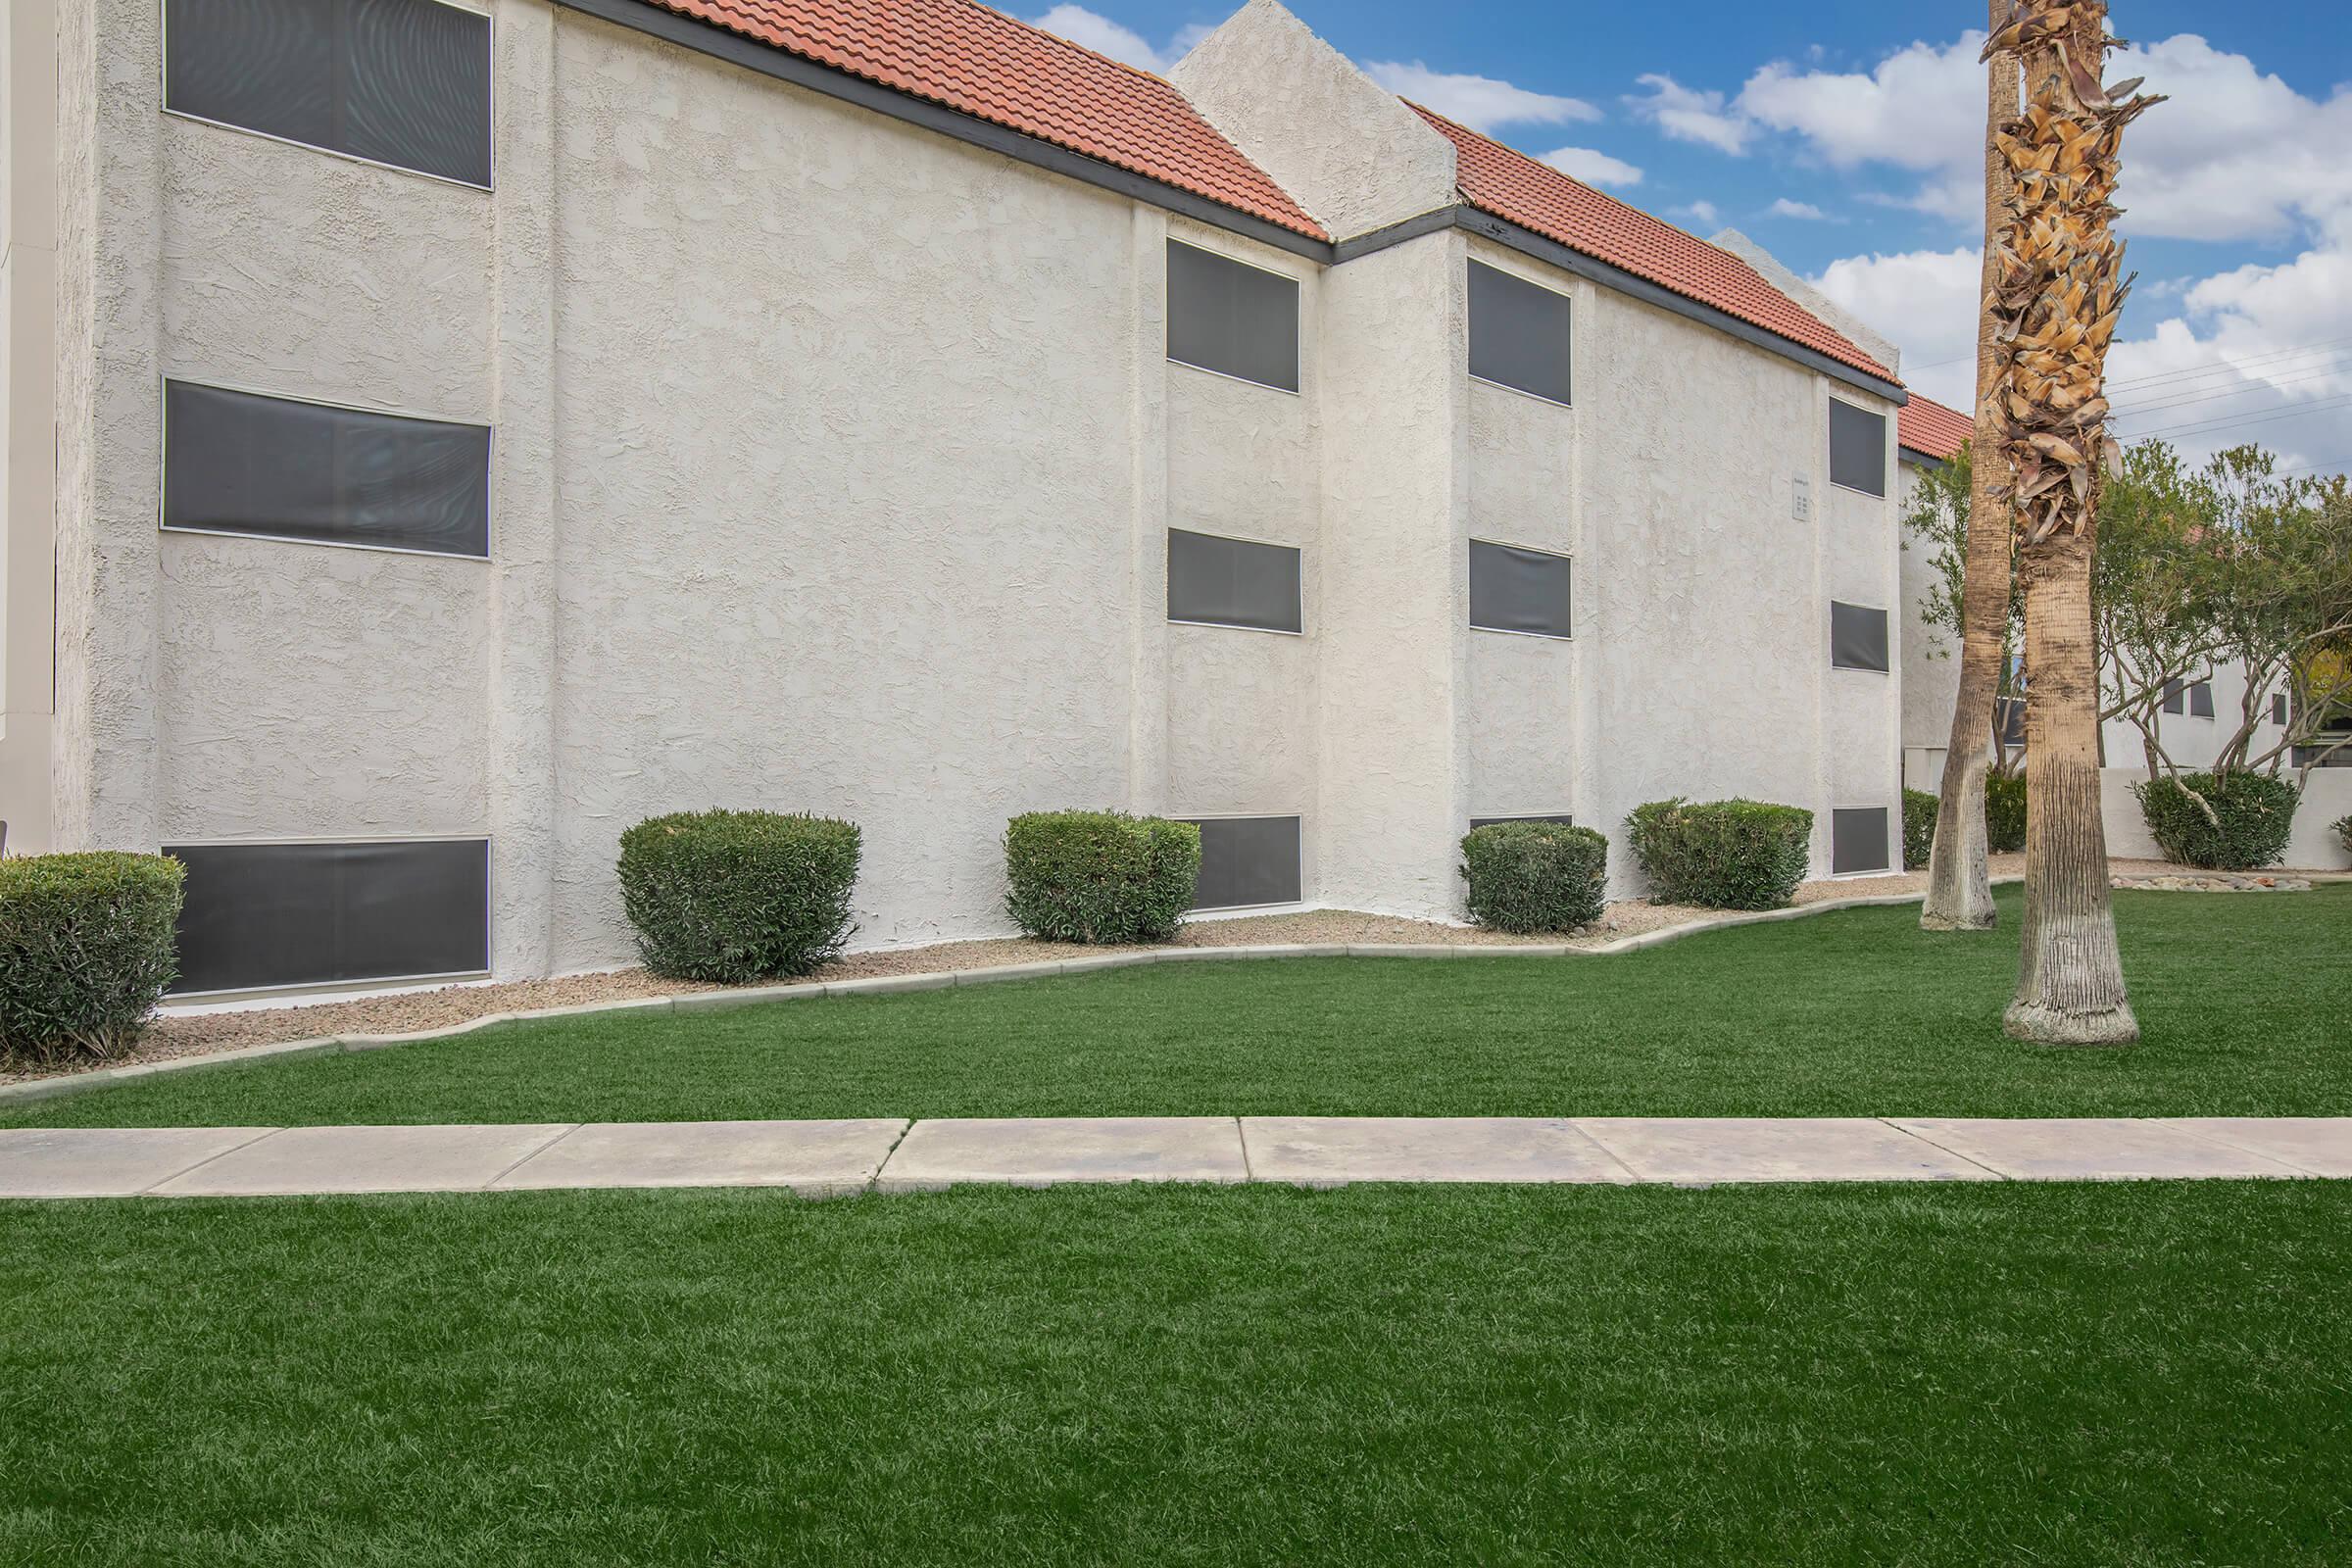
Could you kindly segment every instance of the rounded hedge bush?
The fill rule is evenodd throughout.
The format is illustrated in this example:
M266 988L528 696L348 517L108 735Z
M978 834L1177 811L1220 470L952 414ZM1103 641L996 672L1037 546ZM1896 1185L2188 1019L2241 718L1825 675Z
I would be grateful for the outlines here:
M1200 832L1196 824L1107 811L1032 812L1011 818L1004 837L1008 914L1025 933L1044 940L1088 944L1124 944L1165 941L1195 898L1200 858Z
M1931 858L1939 802L1936 794L1905 788L1902 793L1903 863L1906 870L1926 868Z
M2283 779L2236 770L2223 776L2195 773L2133 784L2150 831L2169 860L2205 869L2251 870L2278 863L2284 856L2299 796L2297 789ZM2210 816L2192 796L2191 791L2213 808Z
M158 855L95 852L0 858L0 1062L49 1062L76 1054L110 1056L137 1040L155 1006L176 975L175 929L182 902L184 868L179 861Z
M1654 902L1735 909L1762 909L1786 906L1807 868L1813 813L1805 808L1741 800L1695 804L1677 798L1640 806L1628 818L1629 844L1651 887Z
M1988 853L2020 853L2025 849L2027 834L2027 781L2021 772L2013 775L1989 774L1985 782L1985 812Z
M617 868L624 906L648 969L667 977L735 984L806 974L839 954L854 930L849 905L859 862L860 833L854 823L808 815L714 809L653 817L623 832Z
M2348 814L2331 825L2347 854L2352 854L2352 814Z
M1507 932L1526 934L1568 931L1592 923L1601 915L1606 875L1606 839L1592 829L1552 822L1513 821L1477 826L1461 842L1464 862L1460 870L1468 883L1467 906L1472 918L1481 925Z

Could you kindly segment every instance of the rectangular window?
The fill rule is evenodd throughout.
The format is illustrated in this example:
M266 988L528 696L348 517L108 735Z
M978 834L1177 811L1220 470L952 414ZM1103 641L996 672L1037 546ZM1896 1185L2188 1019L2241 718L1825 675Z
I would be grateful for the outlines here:
M2198 681L2188 688L2189 716L2213 718L2215 713L2212 686L2210 681Z
M1832 608L1832 658L1833 667L1877 672L1889 672L1887 617L1886 611L1833 601Z
M1838 808L1833 810L1833 874L1843 874L1889 870L1889 810L1885 808Z
M2183 714L2185 710L2185 684L2179 679L2168 679L2164 685L2161 708L2163 712L2169 714Z
M2026 739L2027 706L2025 700L2018 698L1995 698L1995 712L2003 743L2012 748L2023 747Z
M1571 635L1571 560L1567 557L1507 545L1475 540L1470 542L1470 622L1474 628L1566 638Z
M1201 833L1201 863L1193 909L1217 909L1296 903L1301 899L1300 817L1196 818Z
M1832 397L1830 401L1830 475L1832 484L1878 497L1886 496L1886 416Z
M432 0L165 0L165 106L169 111L484 188L491 180L491 41L488 16Z
M1469 265L1469 372L1473 377L1529 393L1564 405L1571 403L1571 302L1568 296L1473 260Z
M1301 632L1300 550L1176 529L1168 530L1167 616L1170 620L1293 633Z
M1552 823L1569 826L1574 825L1573 815L1565 813L1474 817L1469 821L1472 830L1493 824L1526 822Z
M481 973L488 969L488 843L482 839L359 843L327 842L165 846L186 867L185 900L178 926L179 978L174 992L191 993Z
M2271 703L2271 716L2273 724L2283 727L2288 724L2288 712L2287 698L2282 694L2274 694Z
M478 557L489 554L489 427L368 412L172 380L165 385L164 527Z
M1298 392L1299 290L1298 280L1172 240L1167 243L1167 356L1171 360L1282 390Z

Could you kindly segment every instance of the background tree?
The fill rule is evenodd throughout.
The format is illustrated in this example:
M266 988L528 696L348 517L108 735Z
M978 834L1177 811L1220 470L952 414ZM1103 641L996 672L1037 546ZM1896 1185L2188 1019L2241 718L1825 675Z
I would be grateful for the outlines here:
M1959 624L1961 670L1938 802L1921 926L1933 930L1990 930L1997 918L1990 891L1984 810L1986 774L1995 734L1994 704L2011 663L2004 649L2013 548L2001 482L2007 478L1999 437L2002 419L1992 404L1999 373L1995 295L2003 274L1996 239L2014 197L2012 164L1999 145L1999 134L2019 112L2019 76L2016 57L1989 43L1984 57L1987 68L1987 130L1984 166L1985 234L1981 279L1973 448L1985 458L1970 466L1969 506L1960 514L1966 544ZM2008 9L2007 0L1988 0L1988 23L1997 43Z
M2108 37L2104 0L2023 0L1987 42L1984 59L2014 49L2022 59L2025 112L1993 136L2015 182L1994 245L1998 441L1985 450L2005 456L2011 472L1997 488L2010 502L2026 603L2028 841L2021 980L2003 1025L2013 1037L2049 1044L2129 1043L2139 1034L2128 1002L2113 922L2101 808L2098 726L2099 674L2092 626L2092 568L2099 496L2106 465L2122 461L2106 429L2105 360L2129 288L2112 224L2122 130L2155 99L2112 94L2100 82Z
M1910 489L1902 521L1907 535L1902 548L1925 552L1933 575L1917 606L1926 626L1944 634L1954 647L1964 647L1968 551L1973 516L1976 473L1971 442L1939 467L1922 469ZM2014 704L2022 704L2022 688L2014 680L2023 631L2023 598L2008 555L2009 529L2003 513L1997 533L2004 550L1996 575L2008 600L1999 621L1994 686L1984 722L1988 734L1987 776L2008 777L2023 763L2022 733L2013 734L2007 719Z

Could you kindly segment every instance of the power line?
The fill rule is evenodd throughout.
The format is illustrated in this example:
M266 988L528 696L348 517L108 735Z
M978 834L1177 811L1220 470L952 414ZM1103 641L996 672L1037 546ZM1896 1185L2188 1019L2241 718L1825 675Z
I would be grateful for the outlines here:
M2118 417L2136 417L2143 415L2206 402L2250 396L2311 381L2333 379L2344 372L2341 367L2328 366L2271 380L2256 381L2244 386L2213 390L2118 411Z
M2143 440L2192 434L2209 434L2217 431L2271 422L2277 419L2323 412L2352 405L2352 393L2274 412L2248 416L2238 416L2138 432L2131 439Z
M2244 373L2249 368L2266 366L2277 368L2280 363L2322 354L2328 359L2341 357L2344 351L2340 345L2352 344L2352 336L2310 344L2140 377L2114 381L2109 384L2115 390L2138 388L2184 380L2194 380L2225 373Z

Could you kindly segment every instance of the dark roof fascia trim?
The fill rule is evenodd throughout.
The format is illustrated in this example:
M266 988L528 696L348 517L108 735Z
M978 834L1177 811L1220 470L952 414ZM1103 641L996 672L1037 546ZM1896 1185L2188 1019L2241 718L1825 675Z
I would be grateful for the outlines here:
M1332 263L1338 265L1379 252L1413 239L1458 226L1464 208L1450 204L1338 242L1332 246Z
M1465 205L1454 209L1455 225L1607 288L1711 327L1900 407L1908 403L1909 395L1899 384L1868 374L1810 348L1714 307L1674 292L1642 277L1483 211Z
M1898 445L1898 461L1911 463L1915 466L1932 469L1940 469L1948 466L1950 460L1936 457L1913 448Z
M1182 188L790 53L785 50L669 11L646 0L553 0L555 4L962 141L1326 265L1332 263L1334 246Z

